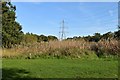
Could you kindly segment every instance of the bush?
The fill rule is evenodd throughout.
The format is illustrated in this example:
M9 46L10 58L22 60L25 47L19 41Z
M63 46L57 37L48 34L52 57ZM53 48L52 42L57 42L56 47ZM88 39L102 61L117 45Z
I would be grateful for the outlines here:
M90 58L88 57L93 58L91 57L95 58L103 56L116 55L118 55L120 51L120 47L119 42L115 40L107 41L100 41L96 43L97 42L88 42L83 40L75 41L65 40L67 41L52 41L48 42L34 43L28 45L30 46L23 45L19 45L13 48L9 49L3 49L3 56L1 56L5 58L14 57L12 56L16 57L21 56L25 57L29 57L30 52L31 53L31 57L34 58L45 57L49 58L52 57L61 58L65 57L64 58L68 57L75 58Z

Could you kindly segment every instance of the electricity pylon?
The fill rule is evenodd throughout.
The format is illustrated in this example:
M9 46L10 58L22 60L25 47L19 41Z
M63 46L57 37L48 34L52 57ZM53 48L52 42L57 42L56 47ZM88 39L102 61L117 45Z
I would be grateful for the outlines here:
M65 25L64 26L65 22L63 19L62 24L60 28L59 37L60 42L61 41L65 39L66 39L66 38Z

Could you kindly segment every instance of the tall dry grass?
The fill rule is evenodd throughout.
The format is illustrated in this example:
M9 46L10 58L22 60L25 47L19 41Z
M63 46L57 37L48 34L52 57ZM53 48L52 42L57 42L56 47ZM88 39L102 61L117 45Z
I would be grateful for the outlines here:
M33 55L31 56L36 55L42 56L40 55L53 56L58 56L56 57L65 56L77 57L79 58L83 55L87 55L94 54L94 53L98 55L96 56L103 55L118 55L120 51L120 48L119 41L115 40L107 41L99 41L98 43L94 42L87 42L83 40L68 40L64 41L52 41L46 42L36 43L23 45L19 45L14 48L10 49L2 49L3 55L2 53L2 57L6 58L10 57L23 56L28 56L26 57Z

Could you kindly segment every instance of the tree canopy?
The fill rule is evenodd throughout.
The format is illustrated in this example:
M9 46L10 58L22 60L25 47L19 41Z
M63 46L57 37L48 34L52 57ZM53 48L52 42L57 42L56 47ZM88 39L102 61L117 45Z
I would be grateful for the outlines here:
M55 36L50 35L48 36L43 35L39 35L31 33L27 32L29 33L24 34L22 31L22 27L16 20L17 16L16 18L16 6L12 5L11 2L2 2L2 13L0 10L0 23L2 23L2 31L0 28L0 33L2 33L2 37L0 35L0 41L1 39L2 38L2 46L5 48L11 48L13 46L18 45L22 43L26 44L28 43L43 42L41 41L47 42L55 40L57 40L59 39ZM92 36L89 35L84 37L78 36L80 37L75 36L72 38L68 38L65 40L77 40L84 39L86 41L92 42L91 41L97 42L104 39L105 40L111 39L112 38L120 40L120 26L118 26L118 31L114 32L115 33L109 32L102 35L100 33L96 33Z
M16 11L16 6L14 6L10 3L12 2L2 2L2 43L3 47L9 48L17 44L20 44L22 38L22 34L23 34L21 25L15 20L16 18L15 9Z

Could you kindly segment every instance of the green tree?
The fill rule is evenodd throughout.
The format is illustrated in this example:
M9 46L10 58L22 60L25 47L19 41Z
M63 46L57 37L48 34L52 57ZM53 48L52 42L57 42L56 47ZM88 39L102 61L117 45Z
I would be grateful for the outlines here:
M114 34L112 32L108 32L104 34L103 34L101 39L108 40L112 38L113 38Z
M47 42L48 40L47 36L41 35L39 36L39 40L37 40L41 42L42 41Z
M85 41L92 41L92 36L88 35L89 36L83 37Z
M98 42L101 38L101 34L99 33L95 33L92 39L92 41Z
M48 37L48 41L58 40L57 37L50 35Z
M115 32L115 39L116 37L119 41L120 39L120 26L118 26L118 31Z
M11 2L2 2L2 43L3 47L7 48L11 48L13 46L17 44L21 44L20 43L22 39L22 36L23 32L21 31L22 29L21 25L17 22L15 20L16 18L16 14L15 13L16 7L11 4Z
M0 48L2 44L2 4L0 2Z
M23 44L30 44L38 42L37 41L37 36L33 34L28 32L29 33L24 34L22 41Z

